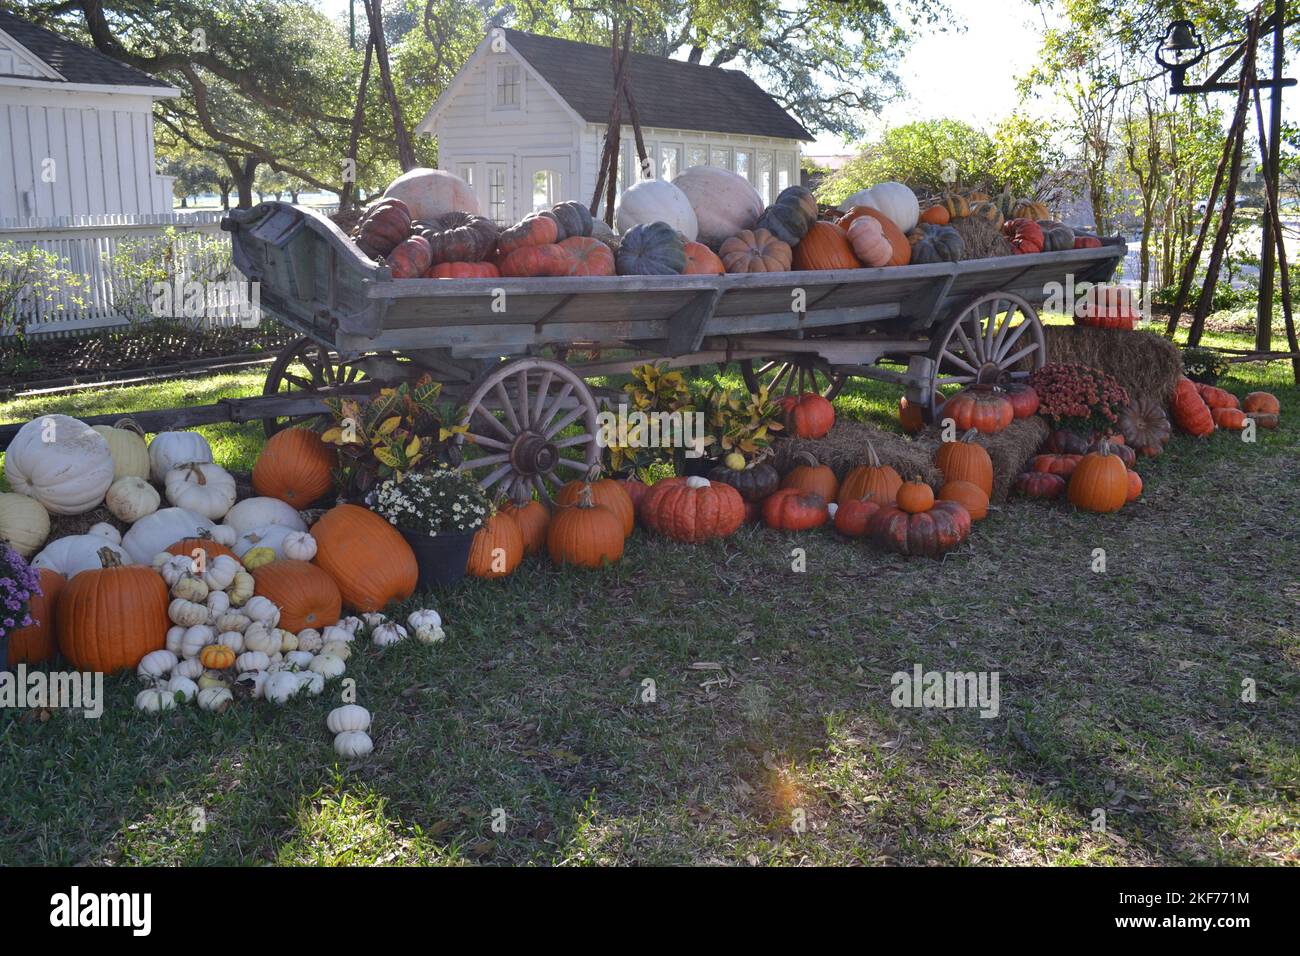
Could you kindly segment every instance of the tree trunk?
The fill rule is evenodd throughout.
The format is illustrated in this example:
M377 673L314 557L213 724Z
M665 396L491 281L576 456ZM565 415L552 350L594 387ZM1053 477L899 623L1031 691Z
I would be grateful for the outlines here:
M260 162L255 156L245 156L242 163L231 157L226 157L225 161L231 173L238 196L237 208L246 209L252 207L253 184L256 170Z
M404 172L416 167L417 161L391 76L381 13L381 0L364 0L379 69L382 90L392 113L398 162Z
M224 210L228 211L230 207L229 202L230 193L233 186L233 180L218 179L217 184L221 197L221 203Z

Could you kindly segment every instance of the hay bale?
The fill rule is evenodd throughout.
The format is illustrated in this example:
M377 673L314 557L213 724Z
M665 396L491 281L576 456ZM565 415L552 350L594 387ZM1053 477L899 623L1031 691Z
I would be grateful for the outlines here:
M1048 361L1076 363L1098 368L1115 378L1125 389L1131 400L1147 400L1165 404L1182 373L1181 353L1175 344L1155 333L1139 331L1109 330L1070 325L1050 325L1043 327Z
M1017 419L1005 431L992 435L978 435L975 440L987 450L993 465L994 476L993 489L990 500L994 502L1005 501L1009 493L1012 481L1024 470L1026 465L1045 441L1050 431L1047 421L1038 415ZM926 447L932 459L941 442L940 423L930 427L917 437L917 444Z
M928 483L938 488L943 477L932 462L933 450L910 438L853 421L837 420L828 435L820 439L784 438L775 443L773 464L782 476L798 463L799 453L809 453L820 462L830 466L840 480L854 467L868 463L868 442L884 464L890 465L906 479L919 475Z
M971 216L954 220L949 223L960 235L964 244L963 260L1013 255L1014 251L998 225L980 217Z

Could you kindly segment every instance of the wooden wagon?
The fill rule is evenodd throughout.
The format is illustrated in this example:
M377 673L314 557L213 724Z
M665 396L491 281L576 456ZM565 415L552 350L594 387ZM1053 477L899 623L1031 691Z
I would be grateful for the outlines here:
M466 410L472 452L461 463L496 493L549 495L549 487L582 474L598 462L598 401L613 396L591 388L586 379L623 373L649 360L679 366L737 363L751 391L766 383L774 396L814 390L832 398L853 375L895 383L930 415L932 398L941 387L1021 379L1048 360L1037 309L1057 284L1109 281L1126 250L1118 246L901 267L740 275L458 279L393 279L386 266L368 259L331 221L307 209L272 201L231 213L222 226L231 233L235 266L259 285L261 305L301 334L272 364L263 393L336 392L428 371ZM283 425L279 419L266 419L268 432Z

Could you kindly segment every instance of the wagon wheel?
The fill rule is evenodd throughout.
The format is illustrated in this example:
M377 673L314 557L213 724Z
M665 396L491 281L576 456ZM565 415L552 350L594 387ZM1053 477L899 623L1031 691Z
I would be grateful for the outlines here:
M365 376L360 369L342 362L336 354L308 337L300 337L286 346L269 369L262 395L292 395L315 392L324 387L353 384ZM292 417L272 417L262 419L264 431L268 438L290 424Z
M1036 310L1022 298L1010 293L991 293L976 298L945 324L932 340L928 355L933 362L932 380L926 392L927 399L947 386L965 386L975 384L997 384L1003 381L1024 379L1046 363L1046 346L1042 326ZM1030 362L1030 371L1016 368L1026 359Z
M756 367L752 360L742 360L738 363L746 386L751 393L757 393L762 385L767 385L769 396L775 398L780 396L808 392L817 392L827 399L832 400L838 395L848 378L846 374L837 371L814 355L796 355L767 360Z
M473 475L490 498L505 495L522 504L536 491L543 502L552 503L552 489L585 475L599 465L597 405L583 379L561 363L539 358L526 358L507 362L489 371L466 401L466 433L455 438L461 448L460 469Z

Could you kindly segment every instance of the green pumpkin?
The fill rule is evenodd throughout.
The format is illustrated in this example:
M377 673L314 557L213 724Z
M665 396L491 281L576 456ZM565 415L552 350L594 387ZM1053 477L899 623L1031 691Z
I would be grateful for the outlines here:
M801 240L818 218L818 206L815 198L809 190L801 186L791 186L781 191L774 203L766 209L760 217L755 228L767 229L775 237L793 247Z
M708 475L709 480L730 485L736 489L746 502L760 502L778 489L781 480L775 468L764 462L737 470L733 469L725 464L713 468Z
M587 237L592 236L593 218L588 208L579 202L573 201L565 201L556 204L551 211L558 220L567 236L572 237L576 236Z
M685 244L680 234L666 223L657 221L636 225L622 236L617 253L617 271L619 275L681 275L686 267Z
M907 234L911 248L911 264L960 261L964 252L964 242L960 234L951 226L928 224L922 224Z
M1075 235L1074 230L1060 222L1049 220L1038 220L1038 225L1042 229L1044 237L1044 251L1056 251L1074 248Z

